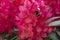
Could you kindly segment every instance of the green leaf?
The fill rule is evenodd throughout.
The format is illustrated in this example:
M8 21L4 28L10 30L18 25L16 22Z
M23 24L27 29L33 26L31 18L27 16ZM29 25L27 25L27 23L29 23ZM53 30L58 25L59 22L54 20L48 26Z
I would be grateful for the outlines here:
M60 31L56 31L57 35L60 36Z
M53 17L47 20L46 23L48 23L56 19L60 18L60 16L56 17Z
M47 26L60 26L60 20L52 22Z
M57 34L56 36L56 32L55 34L54 32L50 34L49 37L53 40L59 40Z

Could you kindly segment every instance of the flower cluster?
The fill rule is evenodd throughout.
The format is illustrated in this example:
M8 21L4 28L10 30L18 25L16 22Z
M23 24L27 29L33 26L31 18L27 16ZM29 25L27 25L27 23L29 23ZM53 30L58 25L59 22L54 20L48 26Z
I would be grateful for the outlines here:
M1 0L0 3L0 33L2 33L6 31L10 34L12 33L12 29L15 24L14 25L15 20L15 16L17 12L18 14L18 10L17 6L15 6L13 2L8 0Z
M12 29L15 25L17 27L19 31L18 32L18 36L19 36L21 40L42 40L48 36L48 34L50 34L53 30L53 28L48 26L49 23L47 23L47 20L52 17L56 16L60 16L60 7L59 9L60 5L60 1L58 0L1 0L0 3L0 33L7 32L10 34L12 34Z
M24 1L23 5L21 5L19 6L20 13L16 16L16 19L17 21L16 21L16 24L19 30L19 33L18 34L19 34L19 37L21 38L21 40L26 40L27 39L27 40L42 40L47 37L47 34L50 34L53 30L51 27L48 27L48 23L46 23L46 20L52 17L54 17L55 16L55 14L58 14L56 13L57 11L52 11L55 10L54 6L52 7L52 5L56 5L54 3L50 3L50 1L52 2L52 0L50 0L48 1L48 0L44 0L44 1L43 0L26 0L26 1ZM54 0L53 1L54 2ZM45 1L46 1L46 2ZM59 6L58 6L59 7ZM54 8L54 9L53 9ZM58 10L58 9L57 9Z

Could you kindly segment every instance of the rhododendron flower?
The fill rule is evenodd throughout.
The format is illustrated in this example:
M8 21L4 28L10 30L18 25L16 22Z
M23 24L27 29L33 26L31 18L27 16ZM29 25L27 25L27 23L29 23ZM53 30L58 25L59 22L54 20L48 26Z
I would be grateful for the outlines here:
M0 33L6 32L7 31L10 35L12 33L12 29L15 24L14 25L15 20L14 22L15 18L15 14L18 13L18 6L17 9L13 2L11 3L10 1L6 0L1 0L0 3Z
M19 34L18 32L20 38L22 39L20 40L26 40L24 39L31 40L41 40L39 39L43 40L41 39L48 37L47 36L47 32L48 34L52 32L52 28L49 28L45 22L46 22L46 20L54 16L52 13L54 12L48 10L51 10L50 7L44 4L44 1L39 3L37 2L38 3L33 2L31 3L30 1L26 0L24 3L26 4L19 6L20 13L18 13L18 15L16 17L16 24L19 30ZM37 18L36 11L39 12L37 14L39 15ZM40 4L41 3L43 4ZM38 4L39 4L39 5L38 6ZM46 8L47 8L47 9L46 10ZM44 38L42 38L42 37L43 37Z
M60 16L60 0L44 0L46 4L50 6L50 8L51 6L55 15L56 16Z
M53 10L54 5L52 8L52 3L53 5L52 0L47 1L49 0L43 0L45 1L41 0L40 1L38 0L25 0L24 5L23 5L19 7L20 11L20 12L16 17L17 20L16 25L17 25L19 30L20 30L19 33L21 40L23 39L24 40L26 39L31 40L44 40L42 39L47 37L47 33L50 34L51 33L53 29L52 28L47 26L48 24L49 23L46 24L47 19L48 19L55 16L55 12ZM38 14L39 16L37 18L36 13L37 9L38 10ZM51 5L50 3L51 1ZM30 32L29 30L30 28ZM40 13L39 14L39 12L40 12ZM28 34L29 34L29 35L28 36Z
M32 11L32 10L34 10L34 9L30 9L30 6L31 4L29 6L27 6L27 4L24 5L23 6L21 6L19 8L20 9L20 13L16 16L16 20L17 20L16 24L19 30L19 35L21 37L21 39L24 39L29 37L29 38L32 38L33 37L33 31L32 31L33 28L31 27L36 24L35 24L37 20L36 20L37 18L36 18L36 14L34 12L30 12L30 10ZM33 8L35 5L33 5ZM29 9L27 7L29 7ZM28 1L27 1L28 2ZM28 4L29 4L29 3Z

